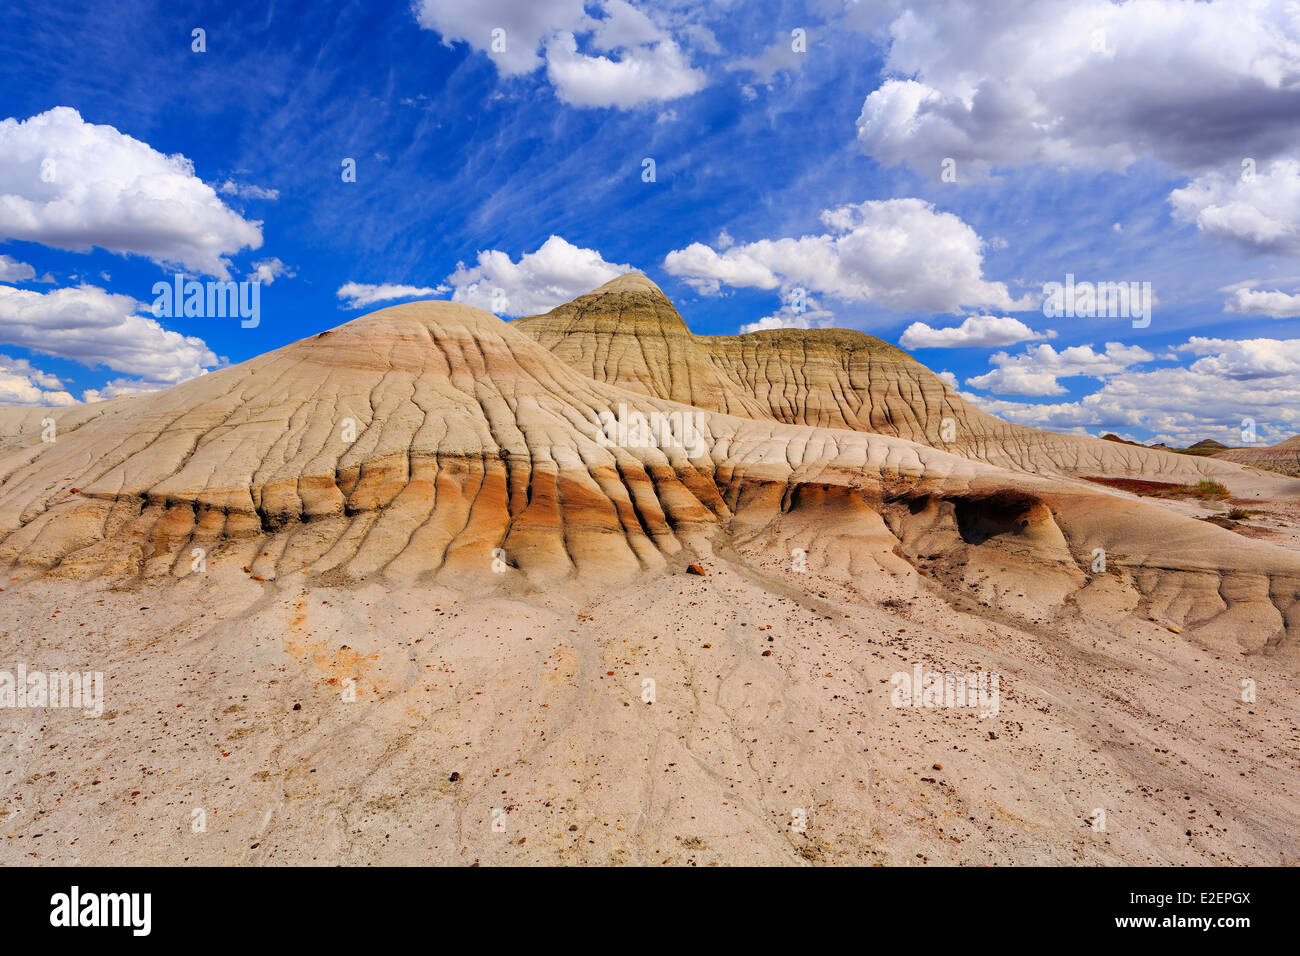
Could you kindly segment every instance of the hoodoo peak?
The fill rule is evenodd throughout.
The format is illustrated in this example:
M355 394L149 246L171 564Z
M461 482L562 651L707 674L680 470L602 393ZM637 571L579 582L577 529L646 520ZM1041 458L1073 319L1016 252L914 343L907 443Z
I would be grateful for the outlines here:
M655 283L642 273L636 272L629 272L607 282L588 294L594 295L617 292L646 291L667 298L662 291Z

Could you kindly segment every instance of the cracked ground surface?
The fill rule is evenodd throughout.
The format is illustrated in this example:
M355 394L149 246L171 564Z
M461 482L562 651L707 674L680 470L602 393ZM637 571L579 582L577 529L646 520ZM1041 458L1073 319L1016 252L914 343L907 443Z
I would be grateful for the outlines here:
M955 606L937 586L915 590L886 574L898 596L867 604L850 579L792 570L739 554L708 560L708 576L668 573L626 589L580 596L471 597L443 587L319 587L243 580L89 591L66 582L10 601L7 642L22 624L27 657L61 663L92 662L106 671L106 711L98 720L69 711L18 711L5 729L0 857L6 863L416 864L1015 863L1290 863L1297 854L1298 730L1293 653L1241 657L1195 647L1159 622L1133 620L1115 628L1075 608L1034 621L989 615L973 600ZM918 662L937 671L987 668L1000 673L999 711L894 708L889 678ZM1258 681L1258 703L1238 700L1242 675ZM1089 823L1098 808L1106 813L1104 832Z

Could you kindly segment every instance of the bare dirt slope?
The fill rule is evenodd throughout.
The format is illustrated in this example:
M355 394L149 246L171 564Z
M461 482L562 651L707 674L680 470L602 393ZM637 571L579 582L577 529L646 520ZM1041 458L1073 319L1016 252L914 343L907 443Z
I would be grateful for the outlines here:
M993 443L949 449L826 417L853 402L820 379L780 415L774 391L737 385L751 342L734 345L736 362L701 362L686 326L649 322L638 354L584 361L603 346L598 331L574 348L465 306L432 301L391 308L159 394L64 410L0 410L0 601L9 656L30 668L102 670L107 684L102 718L49 709L1 710L0 862L890 862L1295 862L1300 841L1295 686L1300 610L1300 554L1071 476L1063 463L1021 468ZM998 712L892 706L891 679L914 668L1000 675ZM600 418L618 408L693 416L699 447L611 447ZM1100 464L1168 473L1163 455L1097 441ZM1270 495L1286 495L1297 482L1195 458L1187 474L1257 474ZM1072 446L1047 437L1014 439L1019 457ZM773 346L772 367L791 368L787 346ZM1258 702L1242 702L1242 680L1255 681ZM43 419L55 419L57 439L42 441Z
M1275 472L1292 477L1300 476L1300 434L1275 445L1261 448L1233 448L1216 454L1215 459L1235 462Z

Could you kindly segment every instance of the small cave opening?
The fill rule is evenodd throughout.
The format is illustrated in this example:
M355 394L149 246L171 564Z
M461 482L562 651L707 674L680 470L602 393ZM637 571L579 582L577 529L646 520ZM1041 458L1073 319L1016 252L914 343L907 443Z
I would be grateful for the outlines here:
M1027 529L1033 518L1032 510L1041 503L1037 497L1023 492L1004 490L987 494L975 494L949 498L953 504L959 533L963 541L970 544L980 544L998 535L1007 534L1017 534Z

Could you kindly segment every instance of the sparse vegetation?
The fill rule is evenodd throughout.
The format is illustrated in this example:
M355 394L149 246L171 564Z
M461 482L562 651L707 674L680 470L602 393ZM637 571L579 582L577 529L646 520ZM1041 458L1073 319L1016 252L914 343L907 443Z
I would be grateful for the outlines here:
M1207 479L1202 479L1195 484L1187 486L1188 493L1204 500L1220 500L1229 497L1229 491L1222 483Z
M1085 480L1145 496L1169 498L1174 497L1195 497L1205 500L1223 500L1230 496L1230 492L1222 483L1208 479L1185 485L1142 479L1083 476Z

